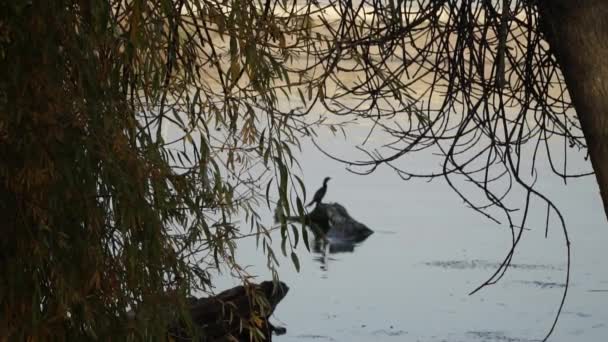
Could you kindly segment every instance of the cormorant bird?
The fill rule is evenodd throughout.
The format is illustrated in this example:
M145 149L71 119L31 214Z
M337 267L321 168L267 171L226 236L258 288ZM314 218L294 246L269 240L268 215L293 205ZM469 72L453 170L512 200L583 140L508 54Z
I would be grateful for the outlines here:
M332 178L326 177L323 182L323 186L314 194L312 201L308 204L307 203L307 207L311 206L313 203L317 203L317 205L321 202L327 191L327 185L328 181Z

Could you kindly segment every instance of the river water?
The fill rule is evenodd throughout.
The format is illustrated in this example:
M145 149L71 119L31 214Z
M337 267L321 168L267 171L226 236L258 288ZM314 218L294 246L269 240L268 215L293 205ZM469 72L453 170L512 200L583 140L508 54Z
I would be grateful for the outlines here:
M354 218L376 232L352 250L334 254L309 252L300 244L297 250L301 266L300 272L296 271L289 257L281 257L280 235L276 234L274 249L281 264L279 275L291 290L275 311L272 321L287 328L287 334L275 338L281 342L334 341L347 342L366 341L475 342L491 341L510 342L536 341L543 338L550 328L562 297L566 275L566 255L564 238L557 220L552 216L549 233L545 239L546 203L532 202L527 228L514 256L512 266L503 279L473 295L467 295L492 275L511 246L511 231L503 225L498 225L467 207L442 179L429 182L418 179L403 181L389 168L381 167L368 176L356 175L346 170L345 165L325 157L308 138L303 138L302 152L295 155L302 166L301 174L306 184L309 200L326 175L332 177L325 201L341 203ZM594 177L572 179L566 184L548 170L547 160L537 160L538 177L537 188L554 201L564 215L572 244L571 284L563 312L550 341L561 342L581 341L602 342L608 341L608 226ZM368 129L350 127L346 139L323 132L316 138L318 144L345 159L358 159L361 155L352 147L363 141ZM257 247L254 238L238 240L236 260L260 281L271 278L262 249ZM402 162L421 170L437 169L439 164L430 154L421 153ZM239 280L225 275L213 279L218 291L237 285ZM590 165L579 153L568 161L574 169L590 170ZM272 211L261 206L259 213L269 226L273 225ZM295 108L303 104L292 100L285 103ZM356 80L357 75L351 73L349 81ZM549 144L560 145L563 141L555 140Z
M361 176L348 172L342 164L325 157L309 140L305 140L299 157L309 196L319 187L325 175L332 177L324 202L341 202L353 217L376 232L351 251L335 254L308 252L301 243L297 250L301 265L299 274L288 257L281 257L278 234L275 249L281 263L278 274L291 290L275 311L272 321L287 328L286 335L275 337L280 342L314 341L420 341L429 342L534 341L542 339L551 326L564 289L566 258L564 239L556 219L551 221L549 235L545 239L546 204L532 202L529 227L514 257L512 266L502 280L472 296L467 295L491 275L510 247L511 233L505 226L497 225L466 206L444 181L402 180L391 170L382 167L371 175ZM604 342L608 334L608 272L606 266L608 258L608 229L595 179L591 177L569 180L567 185L551 173L542 174L543 162L537 187L553 199L565 216L572 244L572 265L571 284L563 312L550 341L563 342L577 341ZM236 259L260 280L271 278L262 251L256 248L254 239L243 239L238 246ZM346 158L356 156L350 140L322 133L316 142ZM438 166L433 158L421 156L414 161L422 169ZM238 284L235 280L220 278L215 280L219 290ZM579 157L568 160L576 167L589 168L588 162ZM272 214L269 210L263 217L272 225ZM350 130L351 137L364 133Z

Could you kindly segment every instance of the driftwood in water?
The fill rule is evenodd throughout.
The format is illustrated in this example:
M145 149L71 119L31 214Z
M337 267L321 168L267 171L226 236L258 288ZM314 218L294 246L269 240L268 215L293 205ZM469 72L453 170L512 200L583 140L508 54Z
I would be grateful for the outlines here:
M308 213L304 218L297 216L293 216L287 217L287 221L298 222L303 222L310 227L316 239L330 239L335 241L356 243L364 240L374 232L365 225L357 221L349 215L346 209L341 205L337 203L319 203L312 212ZM275 221L280 221L279 213L275 210Z
M254 324L261 332L264 341L272 341L272 332L284 333L284 328L276 328L268 320L279 302L284 298L290 288L283 282L274 283L270 281L265 281L258 285L254 284L246 287L238 286L222 292L216 296L205 298L191 298L189 305L190 313L194 329L186 329L184 323L177 323L170 329L173 340L182 342L189 341L207 342L232 341L249 342L251 338L250 322L252 317L259 317L261 320L254 320ZM195 331L197 337L193 338L187 331Z

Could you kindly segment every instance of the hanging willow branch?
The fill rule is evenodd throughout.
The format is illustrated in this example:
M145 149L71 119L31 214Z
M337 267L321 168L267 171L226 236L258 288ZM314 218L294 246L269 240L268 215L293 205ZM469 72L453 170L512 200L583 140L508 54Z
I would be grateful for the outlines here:
M501 279L506 272L525 230L533 199L546 203L546 232L549 228L550 216L556 217L564 235L567 257L566 285L569 285L570 244L564 219L552 200L536 189L537 159L546 158L552 171L563 179L586 176L593 172L572 172L568 166L568 148L585 151L587 147L557 62L539 28L538 12L534 2L513 0L491 1L363 1L333 0L324 4L311 6L303 16L312 22L304 33L293 36L300 44L298 53L307 65L288 64L291 73L307 75L311 108L322 108L327 112L347 118L367 119L373 123L368 135L389 136L389 143L373 147L365 138L359 148L368 158L361 160L346 160L326 152L328 156L346 164L352 172L369 174L382 165L392 168L403 179L419 178L428 179L443 178L467 205L494 222L505 223L512 233L512 244L501 265L492 276L472 293ZM441 167L436 170L417 171L400 160L423 151L441 157ZM552 333L563 306L568 286L566 286L555 320L545 339ZM553 144L559 139L563 141L561 149Z
M0 250L0 262L8 276L2 277L0 339L47 339L52 334L75 340L128 335L132 339L160 336L175 312L158 312L159 304L181 302L190 290L211 291L211 272L222 266L246 282L250 276L236 261L234 240L254 232L273 266L278 262L257 208L274 198L283 217L304 215L305 193L303 183L292 170L299 168L292 152L301 137L313 135L318 127L331 124L309 115L322 110L345 120L370 120L372 127L361 148L368 158L359 161L343 160L353 172L369 174L382 165L392 168L401 178L445 179L466 204L494 222L505 222L512 232L512 245L501 266L482 286L493 284L505 274L525 229L532 199L546 202L547 232L551 216L558 218L564 233L570 265L569 239L562 215L552 201L535 188L537 158L545 153L553 172L565 179L587 175L570 173L565 155L561 166L549 141L563 139L563 148L587 149L555 58L538 27L538 13L533 1L514 0L488 1L351 1L159 0L14 2L0 5L0 112L0 152L6 162L0 167L0 212L7 222ZM419 152L438 154L442 164L437 170L415 171L400 161ZM299 231L281 222L282 252L294 260ZM389 143L374 147L368 138L376 134L390 137ZM134 328L126 321L129 307L141 315ZM511 195L523 193L523 201L513 201Z

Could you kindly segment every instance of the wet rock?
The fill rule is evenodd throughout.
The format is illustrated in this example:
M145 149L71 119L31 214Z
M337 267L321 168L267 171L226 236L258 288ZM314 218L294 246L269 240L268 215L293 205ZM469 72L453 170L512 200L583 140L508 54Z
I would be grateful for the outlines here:
M332 239L332 244L337 246L340 242L351 243L361 242L371 235L373 231L365 225L352 218L344 207L337 203L319 203L314 209L303 218L298 216L291 216L286 218L287 221L296 222L303 222L310 227L316 239ZM280 214L275 210L275 221L280 221Z

